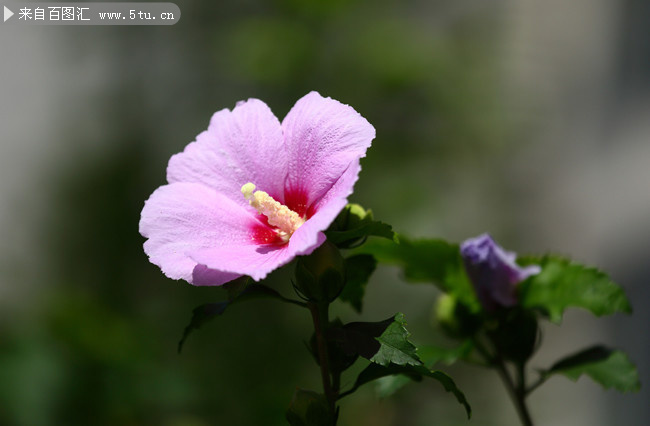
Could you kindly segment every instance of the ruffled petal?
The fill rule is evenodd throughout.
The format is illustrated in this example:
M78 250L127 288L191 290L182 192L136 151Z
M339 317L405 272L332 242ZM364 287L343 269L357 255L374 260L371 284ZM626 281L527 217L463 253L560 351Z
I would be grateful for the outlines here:
M256 246L246 245L201 249L190 253L191 258L198 263L212 269L247 275L257 281L264 279L270 272L288 263L297 255L309 255L326 240L325 235L317 229L316 222L309 224L308 220L292 236L288 244L282 245L260 245Z
M348 202L347 197L352 194L354 185L358 178L359 173L361 169L358 159L351 163L348 168L323 197L316 203L315 208L316 213L294 232L289 242L294 245L296 250L304 250L315 245L315 243L317 248L322 242L318 242L322 231L326 230L335 219Z
M375 136L375 130L371 124L351 107L330 98L324 98L316 92L311 92L298 101L283 121L282 126L288 160L288 172L285 184L285 191L292 194L304 194L305 201L308 206L321 198L343 174L351 163L363 157Z
M189 253L202 249L221 247L227 250L234 246L250 246L254 249L259 245L251 238L251 229L261 224L252 214L223 195L206 186L196 183L178 182L158 188L145 203L139 226L141 234L148 239L144 244L144 249L151 262L159 266L165 275L174 279L183 279L196 285L218 285L237 277L233 270L220 270L216 273L197 267L198 263L190 257Z
M222 270L241 275L248 275L256 281L263 279L272 271L292 260L295 255L288 249L288 245L278 246L262 246L239 245L235 246L208 248L197 250L191 253L191 257L195 262L205 265L211 269Z
M169 183L182 182L197 182L208 186L223 194L239 205L249 206L240 191L242 185L251 182L277 199L282 199L288 160L285 151L280 123L265 103L256 99L250 99L246 102L241 102L231 111L224 109L214 114L207 130L197 136L196 141L189 144L184 151L171 157L167 170L167 179Z

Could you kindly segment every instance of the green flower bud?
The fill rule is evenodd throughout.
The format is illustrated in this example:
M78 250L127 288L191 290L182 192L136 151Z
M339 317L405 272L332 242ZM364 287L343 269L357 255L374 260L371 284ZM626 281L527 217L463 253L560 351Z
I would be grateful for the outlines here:
M524 363L532 356L537 347L539 335L539 330L535 314L529 311L522 309L513 309L495 322L493 329L487 332L499 353L504 359L518 363Z
M437 300L434 309L434 314L435 320L441 327L445 333L454 338L462 338L470 336L474 334L478 328L480 324L479 318L475 315L471 313L469 309L463 304L458 302L454 296L447 294L441 294Z
M295 274L296 278L296 285L300 292L309 300L315 302L332 302L340 293L344 287L345 281L344 260L336 246L326 241L310 255L300 257L297 262Z

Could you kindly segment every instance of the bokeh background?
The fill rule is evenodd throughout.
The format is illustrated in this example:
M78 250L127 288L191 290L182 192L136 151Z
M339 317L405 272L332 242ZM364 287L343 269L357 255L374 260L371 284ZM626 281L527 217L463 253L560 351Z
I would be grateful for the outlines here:
M264 99L281 119L299 97L313 89L353 106L378 130L352 199L374 210L375 216L410 236L443 237L457 242L488 230L505 247L525 253L558 252L607 270L625 289L635 309L634 315L597 319L582 311L569 311L562 327L545 326L545 346L532 363L542 368L566 354L600 341L627 351L638 366L645 386L649 383L650 134L650 5L644 0L548 0L544 1L484 0L235 0L211 2L177 1L183 16L174 27L15 27L0 24L0 425L281 425L295 386L319 389L319 374L304 346L311 329L307 311L262 300L236 306L189 338L181 356L175 348L193 307L225 297L219 288L197 288L167 279L145 257L137 225L144 200L165 180L166 161L206 128L212 113L249 97ZM386 400L377 400L372 384L342 402L341 425L517 425L515 413L494 373L475 367L447 368L474 406L474 417L468 423L460 406L434 382L412 385ZM583 377L576 385L558 376L530 396L531 410L539 425L646 425L650 423L649 391L626 395L604 390ZM370 282L362 316L337 303L333 311L345 321L385 319L398 310L405 312L415 342L425 344L441 339L429 320L437 292L432 285L407 285L393 268L381 267ZM278 273L273 284L289 295L288 276Z

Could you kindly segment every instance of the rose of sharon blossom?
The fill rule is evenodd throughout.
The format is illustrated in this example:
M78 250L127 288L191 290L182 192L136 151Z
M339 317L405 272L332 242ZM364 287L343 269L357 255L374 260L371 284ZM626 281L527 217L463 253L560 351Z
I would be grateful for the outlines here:
M491 312L501 307L510 307L517 304L517 285L530 276L538 274L541 270L540 266L534 265L523 267L518 266L515 261L516 257L515 253L505 251L493 240L489 234L484 234L478 237L469 239L462 243L460 249L466 271L481 303L485 310Z
M214 114L207 130L202 133L180 153L171 157L167 169L167 184L157 188L146 202L141 214L139 231L147 240L144 249L151 262L159 266L165 275L174 279L183 279L195 285L220 285L245 274L260 281L270 272L287 263L297 255L308 255L325 241L323 233L346 204L360 170L360 163L375 136L375 129L351 107L313 92L298 100L281 124L263 101L255 99L239 102L233 110L224 109Z

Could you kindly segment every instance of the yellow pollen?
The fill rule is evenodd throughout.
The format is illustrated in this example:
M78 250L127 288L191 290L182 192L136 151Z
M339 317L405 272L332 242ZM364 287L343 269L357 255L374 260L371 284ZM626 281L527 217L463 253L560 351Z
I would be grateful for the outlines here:
M255 191L255 185L249 182L242 186L241 191L244 196L251 206L255 208L260 213L267 217L269 224L278 228L278 233L285 242L288 241L291 236L305 221L298 214L274 199L267 193L263 191Z

